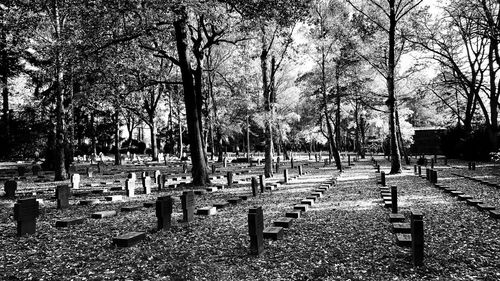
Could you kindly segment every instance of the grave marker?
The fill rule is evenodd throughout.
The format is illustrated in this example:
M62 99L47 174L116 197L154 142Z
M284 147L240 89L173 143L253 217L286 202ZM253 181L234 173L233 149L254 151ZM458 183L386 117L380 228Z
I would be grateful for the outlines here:
M13 180L7 180L4 185L5 197L13 199L14 197L15 199L15 195L17 188L17 182Z
M71 175L71 188L75 189L79 189L80 183L80 175L76 173Z
M228 188L231 188L232 187L233 179L233 173L231 172L227 172L227 184Z
M154 175L153 182L156 184L160 183L159 182L159 177L161 177L161 172L159 170L155 170Z
M87 167L86 171L87 175L89 178L93 177L93 173L90 167Z
M32 166L32 172L34 176L39 176L39 174L41 170L41 166L37 164L36 164Z
M183 163L182 169L183 171L183 173L187 173L188 172L188 168L186 163Z
M284 183L288 183L289 182L288 177L289 179L288 174L288 169L284 169Z
M194 214L194 210L195 206L194 201L194 192L192 191L184 191L182 195L181 196L180 195L183 214L183 222L189 222L193 220Z
M36 231L36 218L39 214L39 204L35 198L29 198L25 199L19 199L14 205L14 218L17 222L17 236L22 236L26 234L34 234Z
M216 167L215 164L212 164L211 169L213 175L216 171Z
M422 266L424 257L424 233L423 218L423 214L418 212L412 212L411 217L411 228L412 244L412 248L413 264L416 266Z
M56 187L56 195L57 205L57 209L64 209L69 207L69 198L71 191L70 192L70 187L67 185L60 185Z
M397 214L398 212L397 192L397 186L391 186L391 194L392 208L392 212L393 214Z
M134 197L135 195L135 180L134 180L130 178L126 180L125 183L126 196L129 197Z
M256 177L252 177L251 180L252 193L253 197L256 197L258 194L259 193L257 180Z
M303 169L301 164L300 166L299 164L298 169L299 176L302 176L303 174Z
M159 174L161 175L158 175L156 180L157 184L158 192L162 191L165 187L165 181L166 177L167 176Z
M142 179L143 192L146 194L150 194L151 192L151 178L148 176L144 177Z
M27 169L23 166L20 166L17 168L19 177L21 177L25 176L26 170Z
M263 216L263 212L262 207L254 207L249 209L248 217L248 221L250 241L250 255L259 255L264 252L263 235L264 225Z
M259 181L261 192L262 193L266 192L265 191L265 180L264 175L259 175Z
M380 176L380 182L382 186L386 186L386 182L385 173L386 172L382 171L380 173L381 178Z
M156 203L156 216L158 220L157 227L158 225L158 230L164 229L166 230L170 229L171 225L171 218L173 201L171 197L169 196L166 196L162 197L158 197Z

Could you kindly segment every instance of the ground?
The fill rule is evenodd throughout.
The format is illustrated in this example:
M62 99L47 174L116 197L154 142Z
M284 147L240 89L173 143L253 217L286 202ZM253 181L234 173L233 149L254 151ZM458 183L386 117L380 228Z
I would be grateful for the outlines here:
M58 182L34 183L35 177L29 176L20 182L18 191L49 190L36 196L45 200L37 224L37 234L17 238L12 212L14 200L0 199L0 279L5 280L500 280L500 226L496 220L434 187L426 180L414 175L413 166L405 168L401 175L387 175L387 185L398 185L400 212L408 216L411 209L424 212L425 258L423 267L413 267L411 249L397 246L389 218L390 209L384 207L377 182L378 175L370 159L360 160L340 174L334 168L310 161L304 156L295 165L309 163L304 168L308 173L255 198L251 196L250 181L241 181L236 186L196 196L196 207L203 207L241 195L249 195L248 199L220 210L213 216L195 216L195 220L187 224L176 221L182 217L179 196L185 186L145 195L140 192L137 197L117 202L104 201L94 206L81 206L77 203L84 197L73 197L68 210L57 210L51 191ZM264 224L269 227L275 219L283 216L321 184L333 180L337 183L289 228L281 241L265 240L265 252L259 256L249 256L248 211L252 206L262 206L264 213ZM491 164L478 162L476 171L469 171L465 162L450 160L447 166L440 160L436 166L440 184L447 184L499 207L498 189L453 174L487 177L500 183L497 168ZM89 190L123 186L128 171L159 170L163 173L179 173L182 168L178 166L147 166L126 165L119 167L106 166L106 171L89 179L83 172L88 164L78 164L77 169L82 175L82 189ZM104 210L120 210L121 206L136 205L155 200L159 195L171 195L175 197L173 224L169 231L156 231L155 208L142 208L131 213L119 212L117 216L101 219L88 218L92 212ZM131 231L146 231L146 240L128 248L116 248L111 244L113 237ZM237 181L261 174L264 167L239 164L225 168L218 167L221 176L229 170L245 172L234 177ZM86 217L85 223L67 228L55 228L55 220L67 217ZM375 157L384 171L389 172L389 163L381 157ZM282 169L288 168L292 177L299 173L290 167L290 163L283 163ZM10 176L8 170L17 166L4 163L2 173ZM283 179L281 171L268 183ZM84 196L103 199L104 195L91 194ZM213 180L214 185L225 183L223 178ZM98 183L96 187L84 187L90 182ZM112 191L114 195L123 191Z

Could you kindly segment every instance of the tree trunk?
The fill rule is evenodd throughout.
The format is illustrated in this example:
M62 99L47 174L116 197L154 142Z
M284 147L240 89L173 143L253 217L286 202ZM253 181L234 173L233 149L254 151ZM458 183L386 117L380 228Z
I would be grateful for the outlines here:
M249 117L247 114L246 119L246 138L247 162L250 162L250 128L249 121Z
M401 173L401 162L398 144L397 134L396 129L396 125L395 102L396 102L395 93L394 73L395 69L395 37L396 27L395 0L389 0L390 10L389 18L390 22L389 31L389 45L388 68L387 82L388 92L388 100L386 101L389 111L389 120L390 142L391 167L390 174Z
M156 136L157 134L157 128L154 123L154 119L150 119L148 124L150 128L151 147L152 161L158 161L158 157L157 140Z
M6 157L10 154L11 132L9 108L9 90L8 86L9 66L7 50L7 29L3 25L4 20L1 21L2 26L0 42L1 62L0 72L1 78L1 83L3 86L2 94L3 102L2 110L3 118L3 122L4 126L1 140L3 141L1 150L0 151L0 156Z
M114 114L114 119L113 117L114 125L114 132L115 152L115 159L114 164L117 165L121 165L120 145L119 136L119 130L120 126L119 121L119 110L117 109Z
M404 155L403 156L405 160L406 165L410 165L410 160L408 156L407 150L404 144L402 136L399 118L399 115L397 105L395 108L396 123L398 140L399 142L400 153Z
M92 153L93 155L97 155L97 142L95 128L95 113L93 112L91 112L90 120L90 124L91 142L91 147Z
M336 64L335 71L335 76L336 100L335 123L335 140L337 147L338 145L338 150L343 150L341 149L347 150L346 145L345 143L343 147L341 144L341 133L340 129L341 123L341 97L340 93L339 74L339 70L337 65Z
M201 122L201 112L199 112L201 101L197 95L193 79L193 73L188 53L188 15L184 6L175 11L178 17L174 22L175 36L178 55L184 90L184 98L186 109L187 124L190 142L192 169L193 185L198 186L204 186L210 182L209 179L203 146Z
M268 47L266 38L265 27L262 27L262 39L261 54L260 58L261 62L262 82L264 102L265 115L266 119L265 124L265 159L264 174L266 178L273 177L273 166L272 168L273 155L272 151L273 143L272 125L273 113L272 101L271 86L268 80L268 66L267 62L268 54Z
M65 123L64 119L65 117L63 85L62 85L64 77L62 55L59 44L56 44L55 51L54 89L56 98L56 151L55 176L54 180L57 181L65 180L67 177L65 166L65 155L64 151L65 147ZM59 14L59 4L57 0L54 0L53 5L54 21L56 42L60 42L62 41L61 37L62 21Z

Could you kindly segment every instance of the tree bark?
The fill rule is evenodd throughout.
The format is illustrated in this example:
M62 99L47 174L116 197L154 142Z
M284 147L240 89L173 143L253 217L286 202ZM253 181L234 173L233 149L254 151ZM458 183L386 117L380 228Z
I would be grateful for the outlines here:
M176 44L179 60L179 64L181 72L184 90L184 99L186 108L186 112L188 131L190 138L190 144L192 168L193 185L198 186L205 186L210 182L209 179L203 146L201 120L200 103L202 102L197 95L193 78L193 73L188 53L188 15L184 6L175 11L178 18L174 21Z
M8 86L9 66L7 48L7 29L3 25L4 21L3 18L0 22L2 24L0 41L1 63L0 73L1 77L1 83L3 86L2 94L3 102L2 110L3 118L3 125L4 123L2 138L2 148L0 152L0 156L6 157L10 154L11 138L11 128L10 123L11 123L9 111L9 90ZM2 12L2 18L4 17Z
M396 27L395 0L389 0L390 9L389 14L389 19L390 23L389 30L389 45L388 68L387 83L388 93L388 97L386 104L389 110L389 120L390 142L391 167L390 174L401 173L401 162L398 144L396 129L396 123L395 104L396 100L395 95L395 85L394 81L395 63L395 39Z
M116 110L114 114L114 119L113 117L114 125L114 132L115 152L115 157L114 164L117 165L121 165L120 145L119 137L119 130L120 126L119 121L119 110Z
M273 146L272 121L274 116L273 111L272 101L271 86L268 80L268 65L267 61L268 57L268 46L267 42L266 37L265 27L262 27L262 36L261 40L262 46L260 59L261 61L262 83L263 90L264 104L265 115L266 119L265 124L265 157L264 176L268 178L273 176L273 169L272 164L273 158L273 154L272 150Z

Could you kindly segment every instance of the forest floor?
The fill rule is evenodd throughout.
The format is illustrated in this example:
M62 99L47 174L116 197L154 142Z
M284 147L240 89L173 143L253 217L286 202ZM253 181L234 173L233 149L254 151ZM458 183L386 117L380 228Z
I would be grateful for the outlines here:
M18 237L12 209L15 200L0 198L0 280L500 280L500 223L483 212L444 193L413 173L413 166L405 168L400 175L387 175L387 186L398 186L399 209L408 219L410 210L423 211L425 249L424 266L413 267L411 249L397 246L389 218L390 209L384 208L374 167L369 159L357 161L343 172L304 159L302 163L311 163L303 168L308 174L295 179L273 191L252 198L250 182L239 182L236 186L196 196L195 203L199 208L240 195L249 195L248 199L220 210L213 216L196 215L191 223L178 223L182 216L179 197L182 188L171 189L146 195L139 192L138 196L115 202L105 201L102 194L89 194L84 198L100 198L101 203L84 207L77 203L84 197L72 197L70 209L58 210L51 191L59 182L35 182L36 178L29 176L19 182L18 191L47 190L36 196L44 199L37 222L36 234ZM254 206L262 206L264 213L264 226L270 226L275 219L282 217L316 188L333 179L338 183L296 220L279 241L264 240L265 252L259 256L249 255L248 210ZM478 163L475 171L468 170L465 162L451 161L445 167L441 160L436 166L441 184L447 184L500 208L499 189L455 175L459 174L489 179L500 183L500 173L492 163ZM135 206L171 194L175 199L171 230L156 231L155 209L143 207L133 212L119 212L116 216L100 219L89 218L91 213L104 210L119 210L123 206ZM127 172L158 169L163 173L178 173L181 168L160 166L152 167L125 165L109 168L108 174L95 174L91 179L82 174L82 189L89 190L123 186ZM118 248L112 245L112 237L132 231L146 232L146 239L129 248ZM247 167L240 165L220 169L224 175L227 170L243 170L249 173L236 176L236 181L260 174L264 166ZM55 220L68 217L86 217L85 223L65 228L55 228ZM383 171L389 173L389 161L377 157ZM83 172L88 164L78 164L77 169ZM224 184L226 179L215 179L213 184ZM10 167L5 164L0 171L5 173ZM288 166L292 177L298 172ZM283 180L282 172L273 181ZM84 186L91 183L97 183L91 187Z

